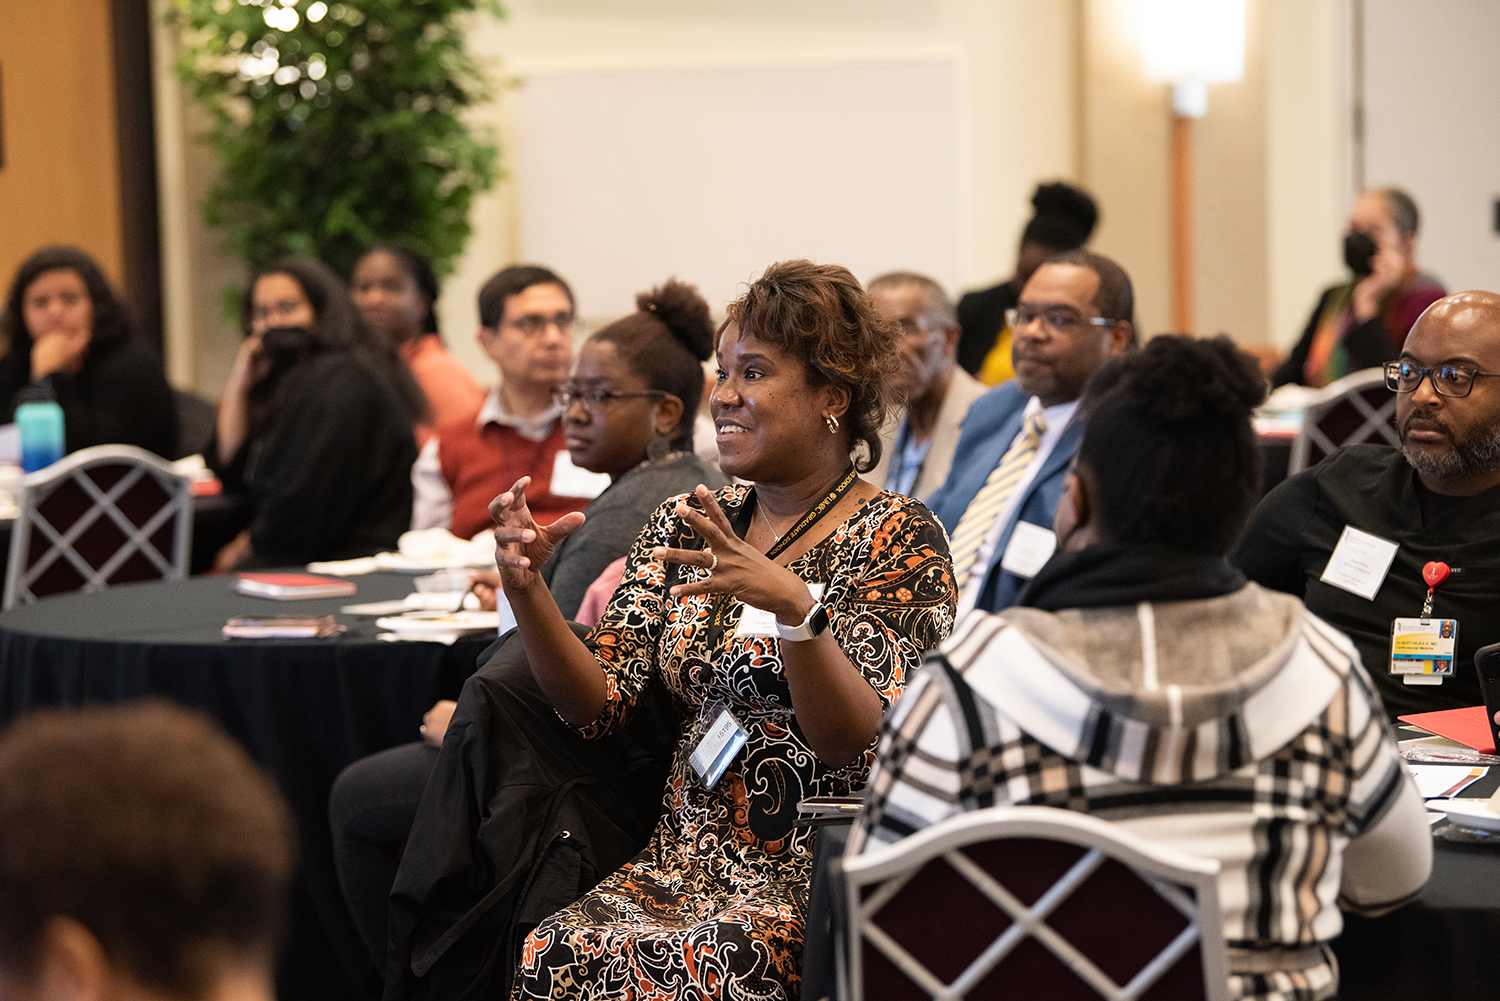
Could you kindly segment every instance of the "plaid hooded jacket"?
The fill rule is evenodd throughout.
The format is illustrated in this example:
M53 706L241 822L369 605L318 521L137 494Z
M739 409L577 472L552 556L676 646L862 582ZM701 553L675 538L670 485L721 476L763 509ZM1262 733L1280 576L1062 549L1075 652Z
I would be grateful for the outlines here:
M1419 892L1431 868L1430 837L1421 800L1403 768L1374 689L1349 640L1290 598L1250 584L1219 598L1047 612L1030 607L968 616L910 684L886 722L877 764L848 851L893 841L960 812L995 805L1046 805L1094 813L1179 850L1219 860L1224 928L1230 947L1231 997L1310 1000L1334 996L1338 978L1323 946L1342 930L1340 907L1368 914L1394 908Z

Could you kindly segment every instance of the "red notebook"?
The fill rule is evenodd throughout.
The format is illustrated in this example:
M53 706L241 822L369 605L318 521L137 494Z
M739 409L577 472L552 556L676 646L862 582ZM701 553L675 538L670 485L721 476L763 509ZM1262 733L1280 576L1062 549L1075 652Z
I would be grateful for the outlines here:
M1486 717L1486 707L1481 705L1470 707L1398 716L1401 721L1455 741L1487 755L1495 753L1495 747Z
M238 576L236 589L240 594L283 600L346 596L356 594L355 582L306 574L243 573Z

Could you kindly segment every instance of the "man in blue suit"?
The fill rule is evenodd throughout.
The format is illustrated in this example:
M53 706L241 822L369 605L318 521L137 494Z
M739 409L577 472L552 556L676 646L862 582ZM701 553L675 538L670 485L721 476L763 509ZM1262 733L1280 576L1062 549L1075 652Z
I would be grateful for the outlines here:
M1065 475L1082 434L1082 420L1073 420L1078 402L1089 379L1107 359L1136 346L1132 286L1124 270L1112 260L1085 250L1072 250L1051 257L1028 279L1009 324L1014 333L1012 354L1016 377L978 398L965 417L949 477L926 503L950 533L961 614L975 608L993 612L1012 605L1023 586L1057 548L1051 525Z

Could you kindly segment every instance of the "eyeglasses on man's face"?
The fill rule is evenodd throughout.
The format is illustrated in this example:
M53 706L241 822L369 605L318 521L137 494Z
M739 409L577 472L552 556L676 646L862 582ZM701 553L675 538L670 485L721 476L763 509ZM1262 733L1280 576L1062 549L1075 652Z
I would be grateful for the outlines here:
M1424 367L1410 361L1387 362L1383 367L1386 388L1399 393L1411 393L1416 391L1424 379L1429 379L1434 390L1439 395L1455 398L1467 397L1471 393L1476 377L1495 376L1500 373L1479 371L1464 365L1448 364L1431 367Z
M552 388L552 398L556 406L563 411L567 410L577 401L587 412L596 413L603 405L612 400L632 398L659 397L670 395L664 391L654 390L631 392L616 391L596 386L588 387L562 385Z
M575 320L571 311L561 311L550 316L537 313L527 314L505 321L505 325L509 326L526 336L531 337L541 333L549 326L556 326L559 331L566 334L571 333Z
M1122 321L1101 317L1086 317L1073 308L1065 305L1055 305L1039 306L1023 304L1005 312L1005 321L1012 331L1018 331L1038 320L1048 329L1056 333L1075 333L1089 326L1112 326Z

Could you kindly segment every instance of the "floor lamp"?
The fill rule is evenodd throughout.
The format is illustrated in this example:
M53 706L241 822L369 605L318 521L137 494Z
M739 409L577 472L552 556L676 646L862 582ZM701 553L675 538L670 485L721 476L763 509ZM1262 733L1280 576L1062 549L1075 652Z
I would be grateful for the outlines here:
M1171 84L1171 107L1169 176L1170 184L1172 293L1172 325L1175 332L1192 333L1194 325L1193 204L1193 121L1207 113L1207 83L1234 82L1244 78L1245 0L1141 0L1141 44L1147 79Z

